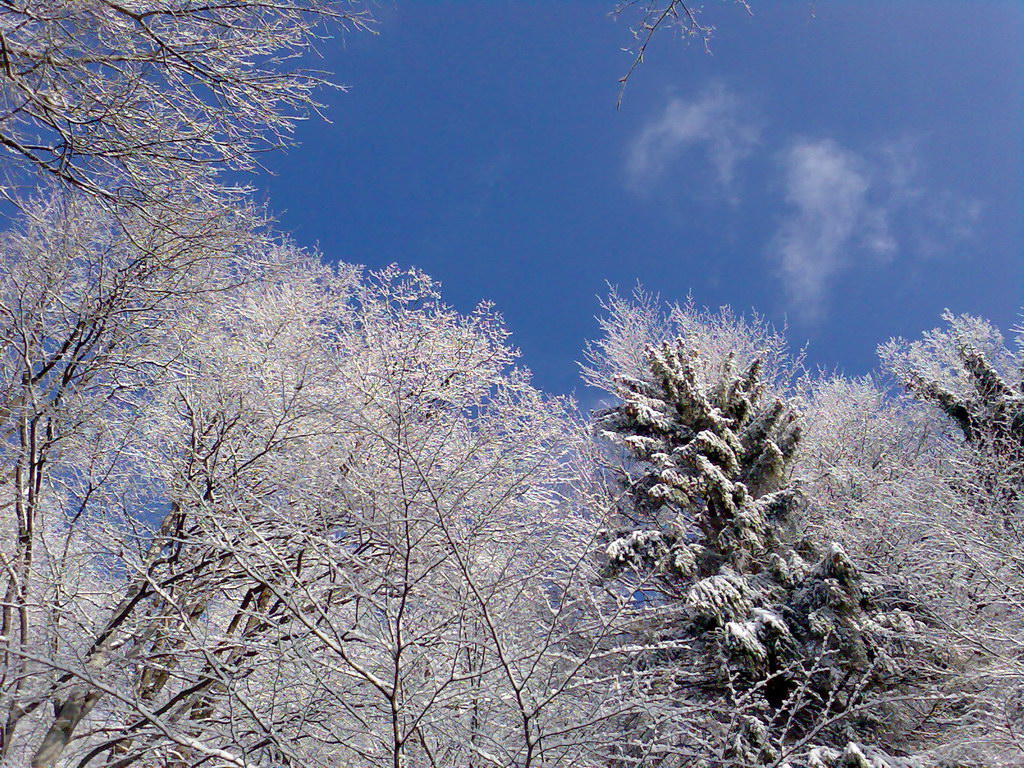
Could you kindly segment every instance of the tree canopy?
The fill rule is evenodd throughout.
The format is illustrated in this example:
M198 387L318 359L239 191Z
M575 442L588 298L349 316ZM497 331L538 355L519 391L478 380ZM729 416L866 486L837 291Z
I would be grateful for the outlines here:
M0 141L7 149L7 193L19 208L0 240L0 764L41 768L160 766L474 768L890 768L1019 765L1024 754L1024 354L983 318L945 314L945 328L880 346L882 373L861 379L811 373L764 318L611 293L582 377L607 397L593 413L536 387L492 306L458 312L426 273L397 265L375 271L328 261L283 237L224 172L254 167L260 151L286 143L294 121L315 110L321 75L296 66L328 30L370 30L368 10L349 2L13 0L0 6ZM691 6L639 2L641 45L663 24L680 24L686 34L709 35Z

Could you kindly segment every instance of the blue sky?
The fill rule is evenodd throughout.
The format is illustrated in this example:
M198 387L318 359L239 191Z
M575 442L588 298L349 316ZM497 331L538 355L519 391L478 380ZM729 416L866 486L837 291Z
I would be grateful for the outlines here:
M326 94L330 124L311 120L298 127L297 148L265 158L271 174L255 179L261 197L300 244L319 247L327 258L379 267L392 263L419 267L442 282L446 298L465 311L484 299L496 302L539 385L554 392L579 391L577 362L585 340L595 335L599 299L609 282L627 290L638 282L668 299L760 311L777 324L787 320L793 345L809 342L810 363L857 375L874 368L876 345L896 334L911 338L938 324L943 309L984 315L1005 329L1018 322L1024 299L1024 4L1017 2L837 2L772 2L752 0L753 17L730 3L709 3L705 19L717 25L710 55L667 34L655 39L617 111L618 78L628 68L629 24L611 19L604 2L406 2L377 5L379 36L356 35L324 45L325 65L350 91Z

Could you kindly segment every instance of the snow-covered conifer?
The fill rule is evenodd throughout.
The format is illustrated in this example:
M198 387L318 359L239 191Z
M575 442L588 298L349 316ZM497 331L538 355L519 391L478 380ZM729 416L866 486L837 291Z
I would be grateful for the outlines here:
M887 702L914 675L900 664L903 655L914 643L918 619L889 604L881 587L865 576L838 543L818 548L800 534L794 518L802 505L801 492L788 481L788 470L802 438L801 416L794 401L766 375L756 349L729 347L697 334L648 342L643 357L647 371L636 367L604 383L620 404L594 414L597 435L619 447L617 507L607 528L607 574L638 595L638 613L648 613L650 638L675 641L677 650L653 652L639 664L663 667L660 693L671 690L702 716L676 729L677 744L696 744L694 733L702 734L701 748L688 747L688 759L701 758L709 765L772 766L846 765L864 742L892 747L901 736L899 718ZM742 338L742 326L734 320L721 323ZM669 321L663 328L666 336L683 323Z
M921 341L909 343L897 338L879 348L883 361L904 387L921 400L937 405L959 428L967 441L980 447L1000 448L1018 460L1024 457L1024 359L1020 345L1015 352L1008 349L999 331L982 319L969 316L954 316L948 311L943 316L949 327L945 330L937 329L926 333Z

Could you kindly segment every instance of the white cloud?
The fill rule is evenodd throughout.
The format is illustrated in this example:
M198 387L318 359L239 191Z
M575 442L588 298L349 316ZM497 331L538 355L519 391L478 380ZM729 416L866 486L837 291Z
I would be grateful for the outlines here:
M900 257L935 258L955 252L974 235L982 209L981 203L931 183L919 144L910 138L881 142L857 152L829 138L788 140L782 146L781 161L784 214L767 248L779 271L794 316L813 321L826 310L829 293L850 271L875 269ZM735 187L743 165L762 146L763 118L750 104L719 82L692 99L670 98L662 113L646 124L628 145L625 167L630 188L639 193L670 182L680 195L692 200L727 199L743 217ZM747 172L742 179L746 188L765 194L776 181Z
M639 191L651 184L685 151L692 148L701 148L715 171L717 184L728 191L733 182L738 164L752 153L760 138L761 130L758 120L739 98L719 84L711 87L695 100L670 99L662 115L647 125L629 146L626 168L631 187Z
M903 249L931 256L937 237L947 245L970 237L981 209L978 203L947 192L933 192L920 181L921 167L914 145L905 141L884 145L876 154L874 160L828 140L798 141L783 153L785 200L791 209L772 241L770 249L779 266L786 290L797 314L808 321L822 313L828 290L841 272L891 260Z
M840 147L833 141L798 142L785 153L785 199L794 210L776 235L773 246L790 299L795 303L798 313L806 318L816 316L820 311L826 287L832 277L846 265L855 235L865 224L871 233L866 239L871 249L884 253L894 248L885 211L869 206L867 197L871 184L870 172L858 156Z

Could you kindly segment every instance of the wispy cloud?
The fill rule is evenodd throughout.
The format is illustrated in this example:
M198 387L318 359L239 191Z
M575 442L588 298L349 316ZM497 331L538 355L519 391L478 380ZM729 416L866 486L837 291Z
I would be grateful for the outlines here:
M753 152L760 139L761 132L760 121L755 112L721 84L715 84L694 100L671 98L661 115L643 128L629 146L626 167L630 185L637 192L649 187L676 161L689 150L701 151L715 172L715 184L727 192L733 184L738 164Z
M923 182L919 159L913 144L905 141L884 145L871 155L856 153L829 139L796 141L783 154L785 200L790 210L771 242L770 250L777 263L795 314L807 321L821 315L830 286L841 272L893 259L902 250L933 256L937 236L947 244L970 236L980 212L979 203L949 193L932 191Z
M661 113L648 122L627 145L625 169L630 189L640 193L672 184L677 198L731 202L744 227L755 220L739 203L739 181L750 194L750 203L781 186L784 210L774 233L765 234L768 252L782 280L790 310L799 319L812 322L826 311L830 293L844 276L908 257L933 258L954 252L973 236L983 207L979 202L934 184L917 141L905 138L852 149L831 138L797 138L765 132L766 121L754 105L721 83L715 83L693 98L670 98ZM755 152L780 158L781 164L755 162Z
M870 235L865 238L867 249L877 254L890 254L895 248L889 229L886 211L868 204L868 193L872 183L870 171L860 157L829 140L796 143L784 154L785 200L793 209L775 237L772 248L777 258L787 291L799 314L806 319L820 314L826 288L832 277L844 267L852 255L853 240L866 224Z

